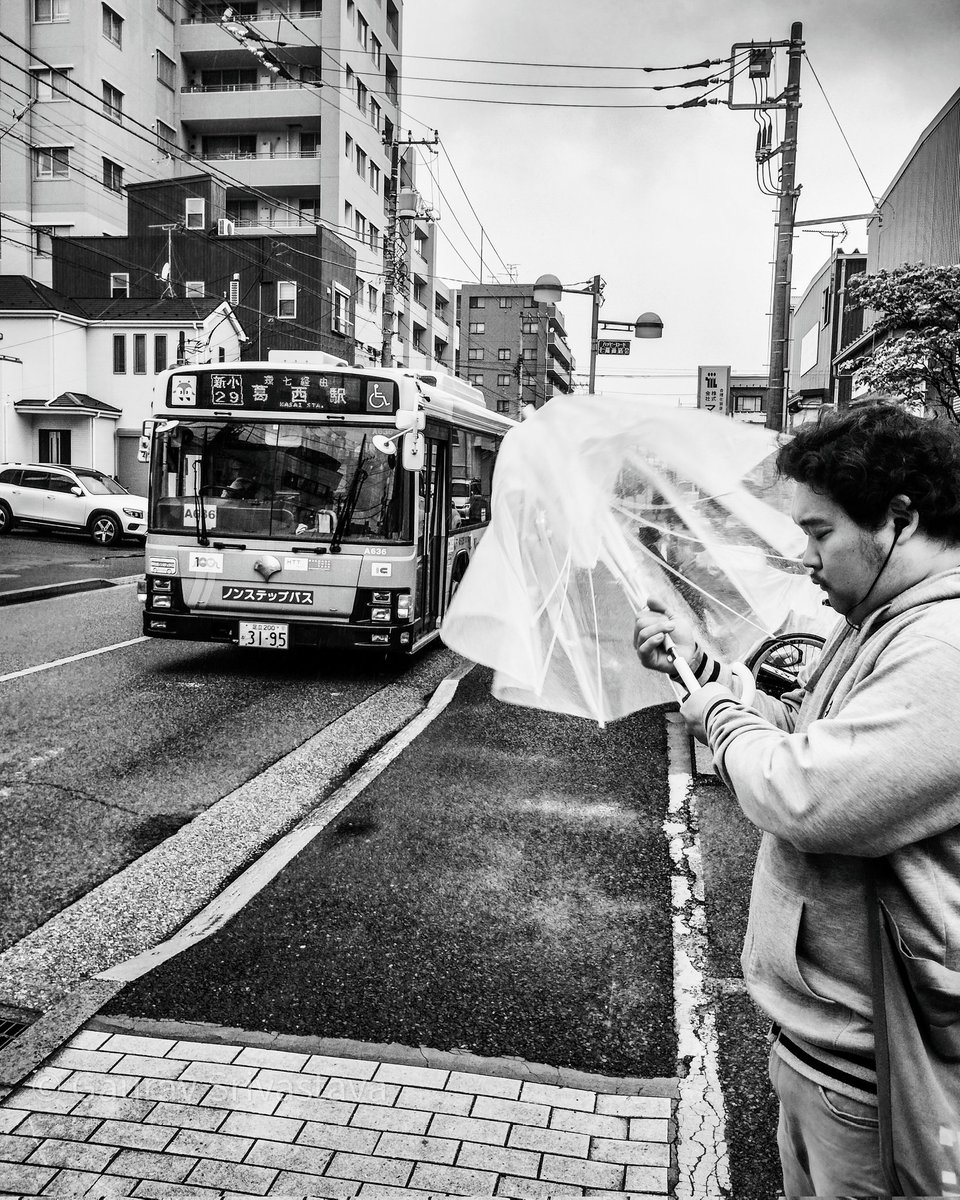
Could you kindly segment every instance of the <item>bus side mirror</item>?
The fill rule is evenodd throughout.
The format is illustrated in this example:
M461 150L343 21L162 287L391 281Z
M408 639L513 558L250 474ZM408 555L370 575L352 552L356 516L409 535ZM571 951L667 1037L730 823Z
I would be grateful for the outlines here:
M407 431L401 439L402 449L402 464L404 469L411 471L417 471L423 468L425 457L425 441L422 431L425 427L425 415L422 411L408 412L401 411L396 414L396 423L398 428Z
M138 445L137 460L142 463L148 463L150 460L150 456L152 437L154 429L157 423L155 420L149 419L143 422Z

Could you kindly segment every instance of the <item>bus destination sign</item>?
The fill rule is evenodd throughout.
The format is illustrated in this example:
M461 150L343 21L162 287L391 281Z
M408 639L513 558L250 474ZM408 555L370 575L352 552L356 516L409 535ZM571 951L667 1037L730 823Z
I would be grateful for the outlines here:
M356 415L382 415L395 413L398 405L397 384L393 380L332 372L296 370L275 370L252 373L246 369L234 372L230 370L175 374L169 379L167 401L168 407L178 409L207 409L270 412L334 413Z

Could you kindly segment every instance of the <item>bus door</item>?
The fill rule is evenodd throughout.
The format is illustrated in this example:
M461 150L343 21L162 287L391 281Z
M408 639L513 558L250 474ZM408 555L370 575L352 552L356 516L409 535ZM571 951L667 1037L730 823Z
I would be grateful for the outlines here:
M420 483L422 506L422 522L419 541L420 559L418 566L418 616L422 619L424 632L436 627L441 613L443 581L445 577L449 498L447 492L449 443L431 438L426 438L424 465L420 472Z

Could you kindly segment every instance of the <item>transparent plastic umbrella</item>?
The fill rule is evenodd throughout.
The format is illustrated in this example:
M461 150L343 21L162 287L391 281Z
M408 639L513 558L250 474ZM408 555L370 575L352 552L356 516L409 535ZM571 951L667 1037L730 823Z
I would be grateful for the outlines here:
M501 447L494 480L491 520L442 624L443 641L464 656L494 668L493 693L500 700L594 719L601 724L675 697L667 679L640 666L632 642L635 615L651 595L694 623L702 645L726 659L738 659L763 638L784 631L822 632L830 627L817 590L798 561L803 539L789 517L789 486L777 480L773 465L777 435L704 412L643 402L636 397L607 395L556 397L508 434Z

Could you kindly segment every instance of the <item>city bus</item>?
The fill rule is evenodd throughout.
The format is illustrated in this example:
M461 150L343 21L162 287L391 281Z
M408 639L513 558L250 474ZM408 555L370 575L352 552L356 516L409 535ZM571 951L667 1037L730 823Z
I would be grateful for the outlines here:
M454 377L397 369L355 368L322 353L271 352L268 361L179 366L159 375L151 419L144 424L139 457L150 464L145 576L140 590L146 636L223 643L256 649L343 648L413 654L437 636L440 621L489 520L493 473L500 442L515 422L486 408L480 390ZM471 505L453 503L452 479L470 480Z

